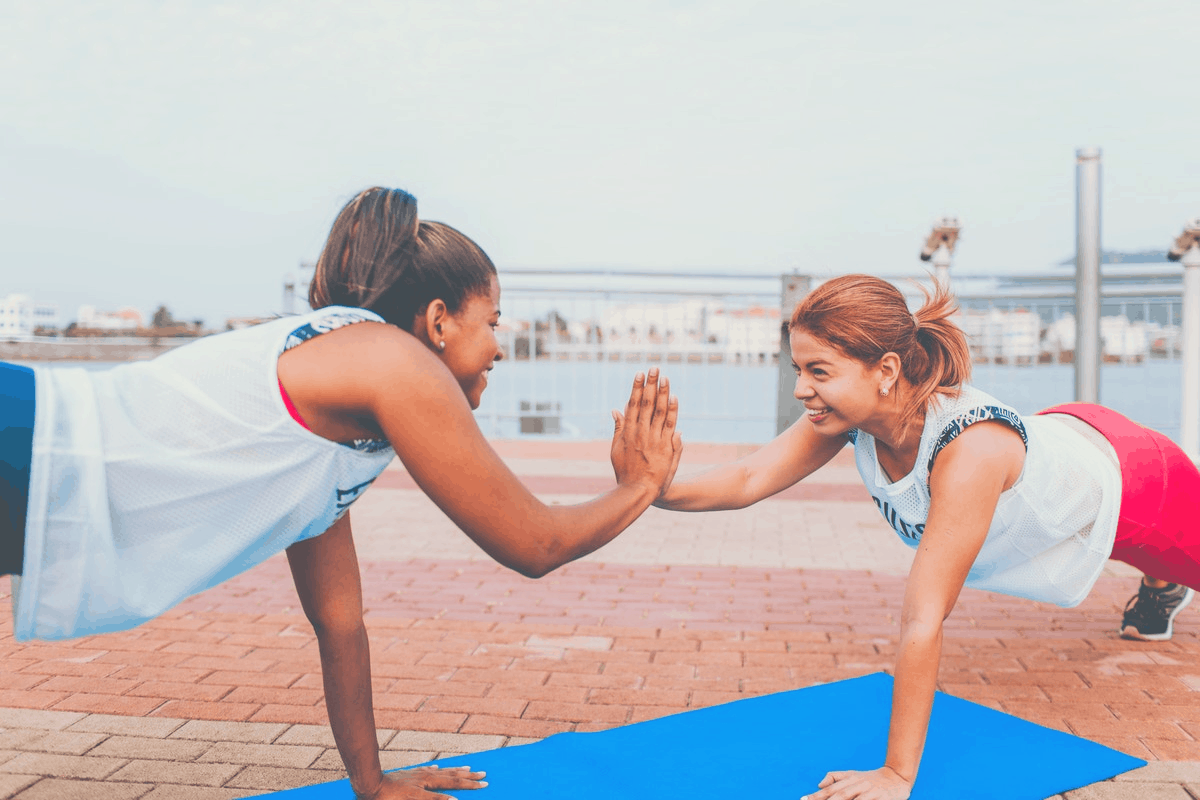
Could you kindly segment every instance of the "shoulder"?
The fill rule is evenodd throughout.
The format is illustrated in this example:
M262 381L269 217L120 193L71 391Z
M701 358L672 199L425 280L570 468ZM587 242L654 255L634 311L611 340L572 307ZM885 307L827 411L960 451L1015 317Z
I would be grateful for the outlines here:
M930 488L935 494L939 484L954 484L999 481L1002 489L1007 489L1017 481L1023 469L1026 450L1026 444L1023 435L1004 422L996 419L982 419L962 430L940 449L935 461L930 461Z

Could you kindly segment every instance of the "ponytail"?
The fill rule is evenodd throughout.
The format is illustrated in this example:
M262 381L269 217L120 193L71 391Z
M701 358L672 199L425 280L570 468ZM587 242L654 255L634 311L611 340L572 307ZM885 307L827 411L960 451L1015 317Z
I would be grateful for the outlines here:
M315 269L309 292L309 305L315 309L331 305L344 305L368 309L380 314L387 321L412 333L416 315L435 299L442 299L451 313L456 313L469 295L486 294L497 271L488 256L466 236L445 224L418 220L416 197L402 190L373 187L358 194L343 207L334 222Z
M844 276L825 282L800 301L790 318L789 330L803 330L825 344L866 365L873 366L888 352L895 352L900 359L903 376L912 388L908 397L903 397L898 422L900 431L938 394L956 395L970 376L971 360L966 336L950 318L957 310L952 296L944 285L935 281L932 295L921 286L926 301L915 314L911 313L901 292L889 282L872 276L859 274Z

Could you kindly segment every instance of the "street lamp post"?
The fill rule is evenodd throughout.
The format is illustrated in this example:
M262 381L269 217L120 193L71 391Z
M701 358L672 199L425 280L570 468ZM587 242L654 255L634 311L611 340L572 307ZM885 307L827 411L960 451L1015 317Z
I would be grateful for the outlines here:
M1200 217L1189 222L1168 253L1168 259L1180 261L1184 268L1181 335L1182 385L1181 426L1181 447L1193 461L1200 459Z
M1096 147L1077 149L1077 199L1076 210L1077 232L1076 255L1076 336L1075 359L1075 401L1094 403L1099 402L1099 376L1102 355L1100 333L1100 264L1101 250L1100 177L1101 149Z
M957 217L947 216L935 221L920 255L922 261L931 261L934 268L935 280L948 288L950 282L949 273L953 252L961 230L961 225Z

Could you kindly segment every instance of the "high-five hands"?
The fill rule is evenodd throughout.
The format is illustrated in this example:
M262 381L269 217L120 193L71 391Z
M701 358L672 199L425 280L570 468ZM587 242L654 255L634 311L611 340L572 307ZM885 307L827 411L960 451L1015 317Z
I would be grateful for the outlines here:
M872 771L838 771L828 773L818 784L820 791L806 796L801 800L909 800L913 781L907 780L887 766Z
M640 371L634 379L631 393L623 414L613 410L615 427L611 453L611 459L618 484L641 483L649 487L656 498L667 489L676 472L682 451L682 439L676 428L679 401L670 395L668 381L664 378L659 382L659 369L651 368L647 379Z
M479 789L487 786L487 782L482 780L485 776L485 772L471 772L469 767L459 767L442 769L436 766L426 766L383 774L383 782L375 792L368 794L358 792L355 796L361 800L454 800L453 796L430 790L440 790Z

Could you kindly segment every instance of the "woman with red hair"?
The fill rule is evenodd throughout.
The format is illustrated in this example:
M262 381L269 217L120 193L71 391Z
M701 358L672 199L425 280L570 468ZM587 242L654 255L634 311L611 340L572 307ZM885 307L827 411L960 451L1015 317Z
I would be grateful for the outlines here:
M683 512L741 508L777 493L817 470L849 442L868 492L890 525L916 553L905 592L886 763L870 771L829 772L808 800L907 799L918 770L935 691L945 621L964 585L1071 607L1084 600L1110 557L1129 563L1146 573L1137 595L1127 605L1120 635L1145 641L1170 639L1174 619L1200 586L1200 531L1195 498L1200 496L1200 472L1172 441L1102 406L1072 402L1027 417L968 384L971 363L966 336L953 322L954 300L940 284L914 315L892 283L866 275L848 275L822 284L798 305L788 323L797 397L808 412L773 441L741 461L671 485L654 505Z

